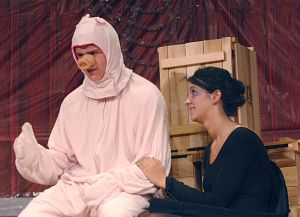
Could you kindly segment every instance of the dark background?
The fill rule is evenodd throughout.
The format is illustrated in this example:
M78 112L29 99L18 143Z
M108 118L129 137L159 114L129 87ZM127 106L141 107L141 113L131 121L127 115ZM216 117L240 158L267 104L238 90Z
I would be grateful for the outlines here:
M119 35L126 65L137 73L148 79L159 87L159 76L157 47L203 40L220 38L229 36L236 37L240 44L255 47L258 59L258 67L262 137L263 141L275 141L280 137L288 136L296 139L300 139L300 97L299 93L300 79L300 0L152 0L89 0L0 0L0 197L24 195L25 192L35 192L43 190L45 186L35 185L24 180L17 172L14 164L15 160L12 145L15 138L20 132L20 128L25 121L32 123L38 142L46 146L48 137L56 119L60 105L64 97L81 83L83 78L74 63L71 53L71 39L75 26L84 14L89 13L103 17L115 27Z

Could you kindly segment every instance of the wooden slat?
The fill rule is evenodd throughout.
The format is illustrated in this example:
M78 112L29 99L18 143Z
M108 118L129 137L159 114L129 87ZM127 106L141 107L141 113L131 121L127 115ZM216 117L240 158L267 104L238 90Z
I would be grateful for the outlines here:
M172 176L177 178L184 177L193 177L194 175L194 171L193 166L192 159L191 155L186 157L174 159L172 161L172 165L171 172L170 172Z
M246 98L246 103L238 111L239 115L239 123L243 124L252 129L253 129L253 116L251 109L252 109L251 104L247 102L247 93L251 92L251 82L249 73L250 73L249 69L249 65L248 50L247 48L237 43L236 43L234 47L235 47L236 72L236 78L244 83L246 90L245 96Z
M290 205L290 212L288 216L289 217L300 217L300 206L299 205L297 206Z
M290 196L288 197L289 201L289 205L292 206L300 206L299 203L299 196Z
M187 43L186 46L186 56L188 57L198 55L203 55L203 51L204 47L203 48L203 43L202 41L200 42L195 42ZM187 77L189 77L193 75L196 70L203 66L204 65L198 64L193 66L188 66L187 69ZM194 124L196 123L192 121L189 116L189 122L190 124ZM188 88L187 91L189 91ZM189 86L188 87L189 89Z
M216 62L220 62L224 60L225 59L224 52L212 52L214 53L210 53L199 55L197 55L185 57L172 58L166 59L161 61L161 68L165 69L172 68L182 67L186 66L203 64L208 63Z
M170 97L170 127L179 126L188 124L188 111L186 106L185 101L187 97L187 91L186 93L187 86L186 77L187 79L186 70L185 66L176 68L169 69L169 77L170 87L169 91ZM183 44L178 45L168 46L168 58L175 58L182 57L186 56L185 45ZM183 136L181 137L171 137L171 149L183 149L189 142L189 136Z
M296 140L286 137L283 137L279 139L279 141L263 143L268 150L268 153L271 160L275 162L280 168L296 166L295 150L295 146L297 142ZM284 147L285 144L288 147Z
M183 158L183 157L192 156L193 158L194 161L194 155L198 155L200 152L200 156L203 156L203 158L201 158L203 161L204 157L204 148L203 150L197 151L182 150L177 152L177 151L172 153L172 159ZM199 157L198 159L200 159Z
M205 40L204 43L204 54L206 54L223 51L222 50L222 39L216 39L212 40ZM223 67L223 63L221 62L217 62L213 63L209 63L205 64L205 67L212 66L218 67L222 68Z
M288 187L288 191L289 205L291 206L295 206L300 205L299 203L300 201L299 202L300 197L298 193L298 188L296 187Z
M258 79L257 68L257 59L256 54L255 52L250 50L249 53L249 60L250 66L249 64L250 70L251 87L252 91L252 105L253 125L253 129L259 137L260 135L261 137L261 133L260 114L259 95Z
M225 58L223 62L223 69L225 69L231 73L231 76L233 76L233 72L232 53L232 38L230 37L224 37L226 38L222 38L222 50L223 50L225 54Z
M206 132L206 129L203 127L201 127L201 131L196 135L190 135L190 147L200 146L204 146L207 145L208 141L208 135L207 133L203 133L203 131ZM204 46L202 41L198 42L194 42L188 43L186 45L186 55L187 57L192 56L199 55L203 54L204 50ZM203 66L200 64L196 65L187 67L187 77L189 77L193 75L195 71L201 67ZM199 125L191 120L190 114L189 113L188 123L191 124L195 124ZM187 88L187 92L189 92L189 89L190 85L188 84Z
M189 125L185 125L173 127L170 127L169 132L171 137L172 136L176 136L187 135L199 133L205 133L206 131L206 130L203 125L197 124L191 124Z
M300 195L300 151L298 150L296 151L295 152L296 165L297 171L297 177L298 183L299 193Z
M289 144L297 142L298 141L288 137L280 137L278 141L270 142L266 142L265 141L264 146L270 146L284 144Z
M159 59L160 71L160 90L165 100L167 107L168 113L169 118L170 116L170 97L169 90L170 92L169 75L168 70L163 69L161 66L161 61L168 58L168 50L167 46L163 47L159 47L158 50ZM170 123L170 118L169 121Z
M291 166L293 167L288 167L280 168L284 176L287 187L297 187L298 183L297 185L297 177L296 175L297 171L296 166Z

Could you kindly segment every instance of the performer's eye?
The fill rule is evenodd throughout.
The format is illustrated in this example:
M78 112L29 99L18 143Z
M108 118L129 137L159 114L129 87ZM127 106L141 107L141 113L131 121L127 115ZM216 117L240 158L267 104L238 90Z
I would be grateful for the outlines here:
M93 56L99 53L98 51L90 51L89 54L93 55Z

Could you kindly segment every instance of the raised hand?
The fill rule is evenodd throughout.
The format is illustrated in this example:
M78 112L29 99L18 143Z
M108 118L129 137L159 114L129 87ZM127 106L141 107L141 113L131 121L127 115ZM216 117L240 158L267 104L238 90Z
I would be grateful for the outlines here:
M165 184L166 178L165 171L160 161L156 159L148 157L145 157L143 158L137 162L137 165L143 172L147 177L155 186L165 189Z
M15 139L14 144L14 149L17 160L19 160L23 163L28 164L32 164L37 159L38 155L38 150L39 144L38 144L33 131L31 124L30 124L26 122L26 123L23 124L21 134Z

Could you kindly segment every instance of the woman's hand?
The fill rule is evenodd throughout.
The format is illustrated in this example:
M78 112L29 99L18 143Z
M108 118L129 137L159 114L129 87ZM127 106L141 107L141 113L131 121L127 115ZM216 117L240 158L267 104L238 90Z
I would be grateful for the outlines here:
M164 169L160 161L156 159L148 157L145 157L143 158L137 162L137 165L143 172L147 177L155 186L165 189L166 176L165 173Z

